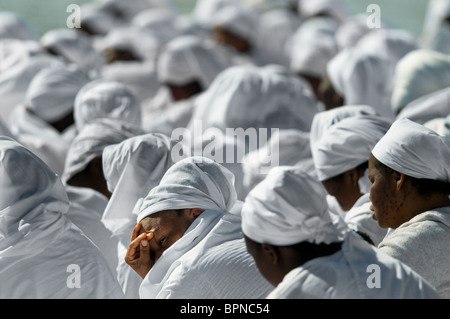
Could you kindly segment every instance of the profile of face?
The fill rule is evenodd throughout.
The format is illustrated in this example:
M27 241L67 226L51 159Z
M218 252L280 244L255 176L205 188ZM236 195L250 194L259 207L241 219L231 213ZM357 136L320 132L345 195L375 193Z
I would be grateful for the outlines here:
M382 228L396 228L409 219L405 217L404 210L406 197L401 186L401 176L403 175L396 172L388 172L382 167L380 163L372 154L369 160L369 178L372 184L370 192L371 207L369 208L374 212L373 217Z
M202 210L196 208L194 209L170 210L155 213L144 218L140 221L142 226L139 232L139 235L145 232L148 234L153 233L153 238L149 241L150 253L150 257L154 264L158 260L164 251L166 250L182 237L192 223L202 212Z

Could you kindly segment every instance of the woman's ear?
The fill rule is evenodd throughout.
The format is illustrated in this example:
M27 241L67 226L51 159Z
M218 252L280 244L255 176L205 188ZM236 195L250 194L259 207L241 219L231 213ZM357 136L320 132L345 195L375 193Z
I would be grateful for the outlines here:
M188 210L190 211L188 212L189 216L190 217L192 221L196 219L204 210L199 208L193 208Z
M265 255L266 259L269 259L273 265L277 265L279 263L280 259L280 255L278 250L276 246L273 246L269 244L262 244L262 250Z
M406 180L406 176L403 174L398 172L394 172L393 175L394 179L395 177L396 189L397 191L401 190L405 185Z

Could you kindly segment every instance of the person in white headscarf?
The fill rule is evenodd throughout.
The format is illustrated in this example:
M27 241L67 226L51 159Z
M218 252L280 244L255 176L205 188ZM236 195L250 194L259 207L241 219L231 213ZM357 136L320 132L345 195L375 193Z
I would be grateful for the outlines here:
M366 13L361 13L350 16L341 23L336 30L335 37L336 42L339 50L340 51L346 48L350 48L355 46L361 38L369 34L373 31L380 29L370 28L369 29L367 21L368 18Z
M434 286L443 297L450 298L450 275L448 268L450 261L450 249L448 244L450 240L450 168L448 160L450 156L450 139L408 119L401 119L394 122L388 132L375 146L369 161L369 177L372 183L370 197L375 218L381 227L390 229L386 237L378 246L379 250L384 252L404 262L426 279Z
M326 192L316 178L298 168L285 166L272 169L268 176L249 193L242 208L242 228L249 253L253 256L260 272L275 287L266 299L298 299L305 298L338 299L358 298L369 299L439 298L438 294L432 286L409 267L397 260L379 251L352 231L336 228L329 213L325 199ZM376 267L377 281L373 279L372 267Z
M426 121L423 125L428 128L443 136L450 137L450 111L446 117L437 117L428 121Z
M119 143L129 138L142 134L142 130L118 119L102 118L86 124L73 140L69 147L65 163L64 171L61 178L66 190L71 205L67 215L101 250L114 274L116 274L117 256L117 239L111 238L112 232L104 226L101 220L111 194L108 189L102 166L102 154L105 147Z
M40 42L45 49L52 54L61 57L66 62L75 64L79 67L87 72L92 72L94 76L99 72L103 64L106 63L106 57L96 50L90 37L84 33L80 32L76 29L53 29L48 31L40 38Z
M420 124L423 124L428 121L432 120L436 118L445 117L450 113L450 105L448 102L450 98L450 87L446 87L439 90L425 95L416 99L409 103L403 108L401 110L396 117L396 119L407 118L411 120Z
M295 128L306 132L310 130L312 118L317 112L316 100L309 84L280 66L269 65L264 67L248 66L235 66L227 69L218 75L207 91L196 100L192 117L188 127L195 138L198 121L206 128L213 127L217 128L225 134L229 128L233 130L240 129L246 130L250 129L259 132L260 129L288 129ZM266 136L270 138L270 131Z
M21 17L14 12L4 11L0 11L0 39L8 39L31 40L36 40L37 38L34 32L29 24Z
M143 279L126 264L124 258L130 243L130 236L136 224L136 212L134 208L139 206L138 202L147 195L152 188L157 186L168 168L173 165L172 154L172 148L175 142L165 135L154 133L149 133L127 139L117 144L106 146L102 153L103 170L108 189L112 195L103 213L101 220L107 229L111 231L112 237L118 241L117 252L118 259L117 274L126 298L133 299L139 298L139 287Z
M397 64L393 86L391 106L395 114L399 114L405 106L417 99L429 94L450 86L450 56L436 51L424 49L418 49L410 52L403 57Z
M7 137L0 137L1 169L0 168L2 194L0 200L0 280L1 284L0 299L90 299L123 298L121 288L98 248L67 218L69 202L63 186L58 176L48 168L46 164L24 146Z
M24 61L28 61L32 58L37 56L41 56L47 54L45 50L37 40L6 39L0 39L0 73L2 73L15 65L20 63Z
M320 16L324 16L334 18L338 23L342 23L347 20L350 15L348 10L344 1L340 0L298 0L298 6L297 6L299 14L303 19Z
M64 163L68 148L76 133L74 123L74 100L79 90L87 83L91 81L90 76L82 70L72 65L62 65L43 69L34 76L27 89L23 103L17 105L10 115L10 125L11 131L19 140L33 151L39 154L43 159L57 174L61 175L64 167Z
M217 75L228 67L231 62L218 56L213 46L211 41L205 41L197 36L187 35L175 38L167 44L159 56L157 64L157 74L158 80L161 86L155 97L144 102L143 109L144 116L143 123L144 128L148 131L154 131L164 133L169 136L173 129L186 126L190 120L193 108L193 104L198 95L209 88L209 87Z
M380 227L372 217L371 205L369 197L370 187L370 182L368 178L368 162L372 149L381 137L387 132L391 125L391 121L378 116L354 116L344 119L329 127L311 147L318 180L321 181L328 193L336 198L342 210L344 219L352 229L365 233L377 247L386 234L387 230Z
M450 2L447 0L429 0L424 17L423 27L420 36L421 47L448 54L450 53L449 41L450 35L450 26L449 22L450 12Z
M389 62L380 57L370 53L363 52L357 48L353 47L342 50L335 56L331 59L327 65L327 75L332 87L338 96L342 98L341 105L348 105L365 104L374 107L380 115L390 118L394 117L391 107L392 84L391 86L392 69ZM326 86L321 91L322 100L327 110L340 105L334 105L328 101L331 98L326 98L327 90Z
M85 84L79 91L75 97L74 102L74 120L77 131L81 131L83 127L89 123L98 119L105 118L118 119L140 128L142 126L141 107L131 89L126 85L120 82L98 79Z
M320 83L327 74L327 63L339 52L335 36L338 25L332 18L326 17L317 17L303 21L290 40L290 44L289 55L290 63L289 67L291 71L306 79L311 84L317 99L319 95L318 91Z
M236 207L236 192L234 188L234 176L229 170L212 160L202 157L189 157L176 163L168 169L158 186L152 189L143 201L138 212L136 227L133 231L132 240L124 260L143 278L139 293L141 298L189 298L216 299L263 298L270 290L270 285L258 272L251 256L247 253L241 231L240 207Z

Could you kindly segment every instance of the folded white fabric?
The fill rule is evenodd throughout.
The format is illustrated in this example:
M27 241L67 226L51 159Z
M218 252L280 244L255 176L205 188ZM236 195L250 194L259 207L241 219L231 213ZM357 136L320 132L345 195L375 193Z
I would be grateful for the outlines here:
M280 166L272 169L268 176L247 195L242 210L242 230L245 235L256 242L282 246L292 245L305 241L318 244L335 242L343 240L346 229L341 230L336 227L329 212L326 199L326 191L318 180L301 169L288 166Z
M229 212L236 202L237 196L234 186L234 175L227 169L223 166L207 158L194 156L187 158L178 162L169 168L158 186L152 189L145 198L138 214L137 223L147 216L160 211L190 208L200 208L206 210L213 210L223 212Z
M377 160L392 169L406 175L421 179L431 179L446 182L450 182L450 138L442 136L420 124L407 119L401 119L394 122L389 130L386 134L375 146L372 153Z
M315 144L312 153L319 180L324 181L343 173L369 160L371 152L376 143L383 137L390 127L392 123L387 119L377 116L354 116L342 120L329 128Z

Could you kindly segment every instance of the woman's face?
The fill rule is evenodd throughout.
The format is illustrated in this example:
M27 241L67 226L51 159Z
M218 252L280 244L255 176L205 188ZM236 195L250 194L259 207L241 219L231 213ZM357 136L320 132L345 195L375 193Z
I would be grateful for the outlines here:
M396 228L406 221L402 217L402 209L404 206L405 197L399 190L397 186L397 173L389 174L381 169L377 164L378 160L371 155L369 162L369 178L372 184L370 192L371 207L370 208L373 212L373 218L378 221L378 224L383 228Z

